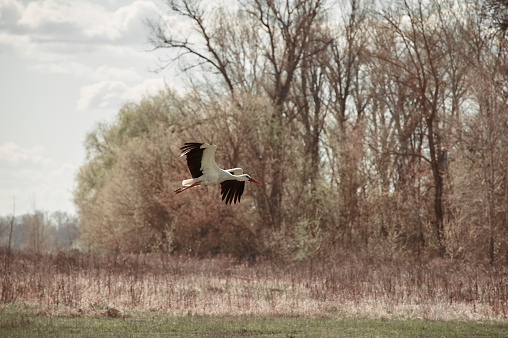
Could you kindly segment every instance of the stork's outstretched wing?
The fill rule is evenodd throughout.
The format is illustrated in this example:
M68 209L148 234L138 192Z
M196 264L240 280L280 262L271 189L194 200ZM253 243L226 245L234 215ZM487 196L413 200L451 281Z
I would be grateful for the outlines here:
M245 181L227 180L221 183L221 190L222 200L226 199L226 204L230 204L240 202L241 197L243 193L245 185Z
M242 175L243 173L243 169L241 168L233 168L232 169L228 169L224 170L226 171L233 175Z
M182 151L181 156L186 156L188 168L193 178L197 178L203 175L208 169L213 169L217 171L218 167L215 161L215 156L216 146L204 143L186 143L179 149Z

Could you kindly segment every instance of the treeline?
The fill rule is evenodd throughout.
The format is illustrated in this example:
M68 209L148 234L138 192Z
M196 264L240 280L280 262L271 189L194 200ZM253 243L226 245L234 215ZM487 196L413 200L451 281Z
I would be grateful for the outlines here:
M102 250L136 252L159 251L201 256L221 254L251 258L259 256L288 259L303 259L352 253L375 259L388 259L402 255L424 258L440 257L508 263L508 42L505 35L508 9L503 1L398 1L392 2L301 0L288 1L248 0L213 6L196 0L167 1L168 16L148 23L152 47L167 50L167 59L161 61L161 67L178 67L180 78L167 80L184 88L179 93L169 89L121 108L114 123L100 123L86 138L87 158L78 175L75 196L87 244ZM223 168L241 167L264 185L248 188L240 205L226 206L220 202L218 187L200 187L175 196L173 192L189 174L178 148L185 142L208 142L218 145L216 161Z
M36 253L54 252L79 249L78 244L80 228L79 218L66 212L58 211L50 213L37 210L33 212L18 216L12 215L0 217L0 250L6 252L10 249L21 250Z

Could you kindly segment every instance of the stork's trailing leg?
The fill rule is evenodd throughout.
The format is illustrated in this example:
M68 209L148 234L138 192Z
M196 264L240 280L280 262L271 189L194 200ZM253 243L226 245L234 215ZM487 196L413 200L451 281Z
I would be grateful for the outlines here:
M179 188L175 190L176 195L177 194L182 192L188 189L196 186L200 184L200 182L197 182L193 184L192 185Z

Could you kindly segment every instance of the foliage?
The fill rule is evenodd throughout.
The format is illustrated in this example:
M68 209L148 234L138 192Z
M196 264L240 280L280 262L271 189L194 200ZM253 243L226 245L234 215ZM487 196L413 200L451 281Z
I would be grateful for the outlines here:
M101 123L86 137L87 160L78 173L75 196L83 226L85 240L92 247L108 251L141 252L159 251L201 256L228 254L241 258L273 257L289 261L339 255L349 251L365 257L392 259L401 254L429 260L437 256L470 261L488 259L491 264L508 262L508 128L506 108L508 82L506 41L503 32L491 29L497 19L481 1L405 1L374 3L352 0L340 4L323 1L240 1L238 5L210 7L199 1L168 1L168 13L186 23L181 26L161 20L149 22L151 44L156 48L169 50L168 66L179 67L186 86L182 95L168 89L122 108L113 123ZM172 192L188 174L178 149L185 142L209 142L218 145L217 162L221 167L241 167L264 185L248 187L242 204L228 207L221 205L217 188L195 188L176 197Z

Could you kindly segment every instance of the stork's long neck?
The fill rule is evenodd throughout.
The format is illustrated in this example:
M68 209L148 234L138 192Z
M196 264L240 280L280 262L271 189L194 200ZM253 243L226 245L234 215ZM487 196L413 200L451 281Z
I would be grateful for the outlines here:
M248 181L249 179L249 178L247 174L243 174L241 175L232 175L239 181Z

